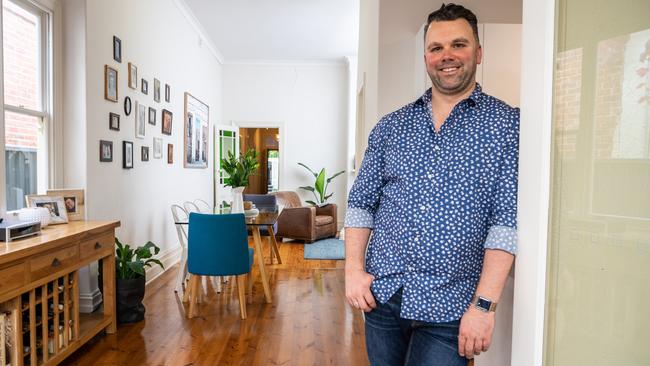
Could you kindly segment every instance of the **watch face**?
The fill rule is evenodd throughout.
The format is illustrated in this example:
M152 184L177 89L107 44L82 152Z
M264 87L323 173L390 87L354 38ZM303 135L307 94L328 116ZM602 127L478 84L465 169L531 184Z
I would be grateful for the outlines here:
M491 305L491 301L479 297L476 303L476 307L484 311L489 311Z

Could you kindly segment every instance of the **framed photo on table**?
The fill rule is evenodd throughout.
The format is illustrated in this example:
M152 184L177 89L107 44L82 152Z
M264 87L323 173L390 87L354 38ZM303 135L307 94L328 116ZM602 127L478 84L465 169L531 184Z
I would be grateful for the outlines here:
M209 109L207 105L186 92L184 95L184 146L183 150L184 164L184 168L207 168L208 153L209 123Z
M63 198L66 213L68 217L69 221L75 221L84 219L85 206L85 195L83 189L53 189L46 192L48 196L62 196Z
M50 213L50 224L63 224L68 222L68 217L67 212L64 201L62 196L36 195L28 195L26 198L28 207L44 207L48 209Z

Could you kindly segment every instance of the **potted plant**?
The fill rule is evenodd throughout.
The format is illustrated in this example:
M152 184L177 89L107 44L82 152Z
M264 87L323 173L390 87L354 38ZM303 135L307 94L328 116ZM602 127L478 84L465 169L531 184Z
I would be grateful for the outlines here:
M119 323L131 323L140 321L144 319L145 308L142 302L144 297L146 280L145 267L151 267L153 263L159 265L164 269L163 264L157 259L152 257L160 252L160 248L150 241L143 245L132 249L128 244L123 244L115 237L115 242L117 246L116 253L116 290L117 318Z
M232 152L228 152L228 157L221 160L220 164L222 169L229 175L224 180L224 185L232 187L233 196L233 200L231 212L236 213L240 213L244 212L243 203L243 198L242 194L244 189L249 183L249 177L259 168L258 153L253 149L249 149L245 154L235 157Z
M298 165L302 166L310 172L312 173L315 178L315 182L313 186L303 186L298 188L312 192L316 200L314 201L308 200L304 201L315 206L323 206L327 204L327 200L334 194L327 194L327 189L330 182L336 177L345 172L344 170L336 173L329 178L325 178L326 176L325 168L322 168L319 173L315 172L303 163L298 163Z

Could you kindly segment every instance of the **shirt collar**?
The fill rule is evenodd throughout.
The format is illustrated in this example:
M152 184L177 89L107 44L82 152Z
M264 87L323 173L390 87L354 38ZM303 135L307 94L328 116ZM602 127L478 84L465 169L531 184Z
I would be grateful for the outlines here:
M477 106L480 100L483 95L482 88L478 82L474 89L468 98L463 99L469 101L471 106ZM432 96L431 87L415 102L422 103L427 106L431 101L431 94Z

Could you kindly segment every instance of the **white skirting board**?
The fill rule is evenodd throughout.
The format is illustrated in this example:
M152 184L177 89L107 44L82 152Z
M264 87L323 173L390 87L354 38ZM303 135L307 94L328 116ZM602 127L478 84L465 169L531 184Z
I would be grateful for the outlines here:
M169 249L168 249L163 252L161 252L158 258L164 265L164 269L157 265L147 268L146 273L147 285L157 278L170 268L180 261L182 251L179 245Z

